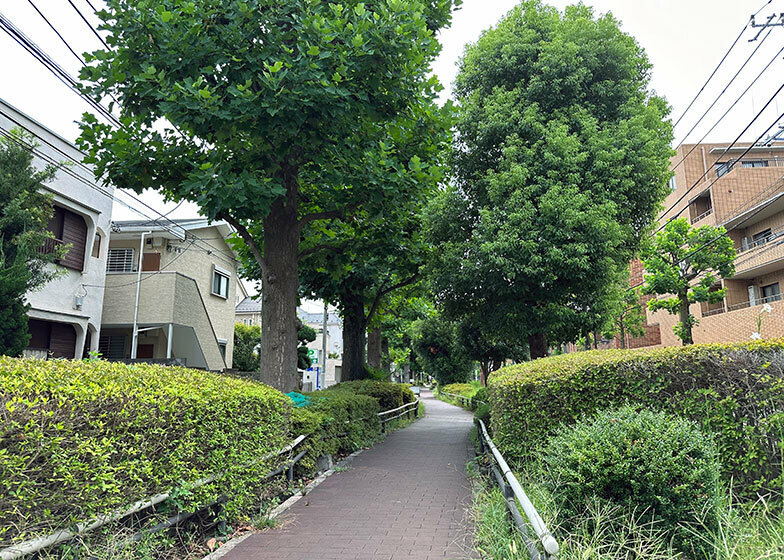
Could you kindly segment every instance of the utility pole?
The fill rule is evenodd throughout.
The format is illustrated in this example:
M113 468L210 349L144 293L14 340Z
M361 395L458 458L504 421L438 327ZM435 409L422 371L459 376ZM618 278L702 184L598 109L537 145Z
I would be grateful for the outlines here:
M775 27L784 27L784 13L776 14L774 13L767 17L765 23L758 24L755 19L755 15L751 15L750 27L759 29L758 33L748 42L752 42L756 41L765 29ZM778 21L774 23L777 17Z
M138 315L140 295L141 276L143 265L143 256L145 236L153 234L151 230L149 231L141 232L141 237L139 253L137 273L136 292L134 312L132 336L131 359L135 360L137 356L138 342L138 336L139 332L138 325Z
M327 349L327 337L328 315L328 304L326 300L324 300L324 306L322 326L322 354L323 356L321 366L322 364L322 384L326 387L326 371Z

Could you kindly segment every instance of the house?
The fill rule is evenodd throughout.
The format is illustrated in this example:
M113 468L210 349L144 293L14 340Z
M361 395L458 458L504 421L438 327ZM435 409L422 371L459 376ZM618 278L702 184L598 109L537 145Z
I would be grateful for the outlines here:
M101 326L105 275L114 191L113 186L98 184L90 167L82 163L84 156L74 145L0 99L0 130L4 135L13 129L23 129L35 136L38 146L33 149L35 166L40 168L47 165L64 163L51 183L44 185L44 189L52 195L54 210L49 226L55 237L42 250L51 250L58 245L70 245L68 253L54 265L62 271L61 275L41 288L25 295L29 305L28 324L31 339L24 355L45 358L83 358L91 350L97 350Z
M224 222L209 222L204 218L172 220L162 219L154 221L113 221L106 266L106 284L99 349L105 358L112 360L150 360L218 371L231 367L237 291L243 289L237 277L238 263L235 253L225 241L233 230ZM134 324L139 333L134 341Z
M342 322L338 314L334 312L328 313L327 332L326 380L322 376L324 359L323 355L323 312L308 312L300 307L297 311L298 318L306 325L314 329L318 337L307 345L312 362L312 367L307 371L303 373L303 383L312 383L311 388L330 386L341 381L343 343L342 338ZM261 300L247 297L236 306L236 322L247 325L261 325ZM316 378L316 367L319 374L318 385Z

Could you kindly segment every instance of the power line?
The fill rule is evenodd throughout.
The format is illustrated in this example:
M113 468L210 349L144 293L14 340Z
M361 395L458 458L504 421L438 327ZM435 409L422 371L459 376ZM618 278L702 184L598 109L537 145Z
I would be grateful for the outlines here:
M765 42L772 32L771 28L752 52L746 59L741 66L718 95L684 136L682 140L678 144L684 143L688 137L696 128L713 108L736 79Z
M729 146L726 147L718 159L720 159L729 152L729 151L739 140L742 136L762 114L784 88L784 82L766 103L762 108L738 135ZM670 213L708 174L711 169L706 169L693 185L686 190L683 194L664 211L661 215L663 217ZM764 135L784 117L784 112L753 142L749 145L743 153L733 161L737 161L744 157ZM703 190L709 189L719 178L718 176ZM661 231L666 223L664 223L654 233Z
M63 37L60 33L43 13L37 7L32 0L28 0L28 2L51 29L54 32L67 48L82 65L85 66L85 62L80 55L78 55L70 45Z
M107 50L111 50L109 46L97 31L90 23L79 9L73 2L72 0L67 0L68 2L73 8L84 22L103 45ZM92 5L90 4L90 5L92 9Z
M705 139L722 121L744 96L759 79L770 67L784 50L783 46L771 59L768 63L730 106L712 126L672 168L673 171L678 168L685 160Z
M191 244L189 245L173 258L165 265L161 267L158 271L150 271L151 273L141 279L117 285L108 286L105 284L101 285L87 284L83 284L81 286L99 288L104 288L108 287L113 289L116 288L131 286L140 283L165 271L165 269L172 265L175 261L187 252L190 248L194 246L195 241L191 240Z

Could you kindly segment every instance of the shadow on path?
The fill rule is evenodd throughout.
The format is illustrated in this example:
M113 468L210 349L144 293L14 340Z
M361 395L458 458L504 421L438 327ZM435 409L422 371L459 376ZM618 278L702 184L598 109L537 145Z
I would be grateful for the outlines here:
M240 543L223 558L227 560L383 560L461 559L470 557L470 529L465 512L471 501L470 487L465 475L465 465L471 454L468 434L472 426L472 415L466 411L433 398L430 392L422 391L427 415L406 428L392 433L381 443L357 456L346 471L333 474L279 518L280 526L251 536Z

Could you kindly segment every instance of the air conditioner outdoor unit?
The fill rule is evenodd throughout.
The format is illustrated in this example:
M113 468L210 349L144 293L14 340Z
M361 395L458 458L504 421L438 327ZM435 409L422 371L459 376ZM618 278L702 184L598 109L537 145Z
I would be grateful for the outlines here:
M161 237L154 237L153 236L151 245L154 247L159 247L163 246L165 240Z
M745 237L742 238L741 247L743 251L745 251L749 249L749 242L748 237L743 236Z

